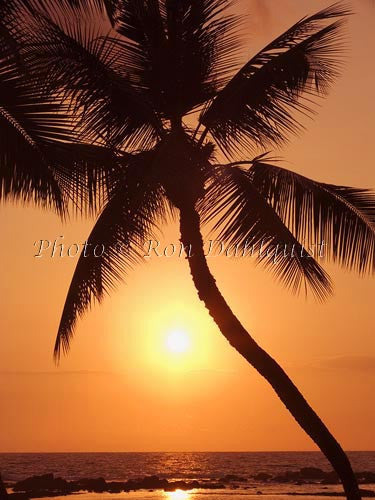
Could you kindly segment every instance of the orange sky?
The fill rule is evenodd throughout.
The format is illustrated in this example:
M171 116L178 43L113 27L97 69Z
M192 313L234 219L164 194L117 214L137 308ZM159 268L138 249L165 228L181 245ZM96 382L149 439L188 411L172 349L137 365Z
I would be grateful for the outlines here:
M0 340L0 451L271 450L309 450L315 448L260 377L228 346L198 300L184 258L154 258L135 270L113 296L79 322L70 355L56 369L52 359L52 348L67 289L76 262L75 258L35 259L33 241L64 236L65 243L84 242L91 227L92 221L76 221L63 226L56 216L35 209L7 205L0 208L1 229ZM373 310L375 282L328 266L335 280L335 296L323 305L292 296L249 260L218 257L208 261L221 289L234 311L263 347L279 360L346 449L375 449L374 420L375 344ZM373 25L375 11L370 1L356 0L352 4L357 13L349 22L350 35L346 68L314 121L306 122L308 130L280 153L287 159L286 166L313 178L332 183L375 188L375 172L373 166L373 136L375 72L373 65L374 32ZM248 56L302 16L328 5L326 0L241 0L236 8L247 16L246 27L249 34L246 52ZM165 337L172 328L183 328L190 337L190 351L179 355L169 354L165 347ZM178 241L177 228L172 226L164 229L163 242Z

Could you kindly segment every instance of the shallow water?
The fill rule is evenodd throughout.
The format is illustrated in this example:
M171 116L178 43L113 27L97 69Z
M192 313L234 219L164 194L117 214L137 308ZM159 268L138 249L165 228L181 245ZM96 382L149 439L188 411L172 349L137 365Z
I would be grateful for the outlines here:
M87 477L92 478L103 477L107 480L124 480L153 475L170 480L197 480L201 483L205 481L217 481L229 474L238 476L244 480L227 484L226 489L220 490L197 489L189 491L166 492L162 491L138 491L125 493L80 493L68 497L75 497L79 500L200 500L237 500L255 497L270 500L284 500L298 494L298 499L303 500L311 499L311 495L322 500L328 498L318 493L342 492L341 485L299 484L256 481L253 476L263 471L274 477L289 471L297 471L304 467L317 467L327 471L333 470L323 455L318 452L267 452L179 453L54 453L0 454L0 470L4 480L11 482L21 480L27 477L53 472L55 476L71 480ZM349 455L355 471L375 471L375 452L350 452ZM366 489L375 490L375 485L362 485ZM68 499L64 497L53 497L58 500Z

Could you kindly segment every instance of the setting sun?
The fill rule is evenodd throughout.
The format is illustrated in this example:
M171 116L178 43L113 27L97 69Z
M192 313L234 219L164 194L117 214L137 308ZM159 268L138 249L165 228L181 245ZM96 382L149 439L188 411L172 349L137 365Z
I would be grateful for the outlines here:
M185 330L179 329L174 329L168 333L165 343L167 350L172 353L179 354L187 352L191 346L190 338L188 334Z

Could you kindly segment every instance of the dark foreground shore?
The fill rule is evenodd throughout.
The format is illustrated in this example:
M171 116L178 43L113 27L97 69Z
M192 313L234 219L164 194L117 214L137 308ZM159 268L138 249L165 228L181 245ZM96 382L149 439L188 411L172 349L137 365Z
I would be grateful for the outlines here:
M130 479L126 481L107 481L103 478L84 478L76 480L66 480L51 473L38 476L33 476L17 482L5 484L0 480L0 500L25 500L33 498L59 497L83 492L100 493L110 493L135 492L141 490L161 490L165 492L198 490L221 490L230 489L253 490L253 494L262 495L262 486L284 485L284 490L287 485L309 486L314 485L314 491L307 489L303 491L285 491L279 494L286 494L296 496L343 496L343 492L329 490L327 485L339 485L338 476L333 472L327 472L315 467L306 467L296 471L289 471L281 475L273 476L267 473L260 473L249 478L239 476L231 474L222 477L218 480L169 480L155 476L147 476L140 479ZM364 471L356 473L360 485L375 485L375 472ZM375 490L362 488L362 497L375 497Z

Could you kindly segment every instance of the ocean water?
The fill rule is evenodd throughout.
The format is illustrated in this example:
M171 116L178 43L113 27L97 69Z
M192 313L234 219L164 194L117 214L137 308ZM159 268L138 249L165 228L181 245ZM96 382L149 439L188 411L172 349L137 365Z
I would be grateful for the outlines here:
M261 472L265 472L274 476L290 471L298 470L303 467L314 466L329 472L332 468L321 452L158 452L138 453L126 452L119 453L0 453L0 471L4 479L8 481L17 481L33 475L45 474L51 472L66 479L76 479L84 477L103 477L107 480L124 480L151 475L169 479L218 479L228 474L233 474L249 479ZM375 452L348 452L353 468L357 471L375 471Z
M124 499L145 500L215 500L226 499L235 500L249 496L262 494L268 500L286 498L293 494L312 494L317 495L321 492L341 491L340 485L329 486L312 484L279 484L272 482L264 483L254 480L255 475L262 472L275 476L291 471L296 471L304 467L318 467L326 471L333 470L322 454L317 452L161 452L159 453L26 453L0 454L0 471L4 480L11 482L20 480L30 476L51 473L66 479L71 479L103 477L107 480L124 480L152 475L171 480L218 480L228 474L239 476L247 480L240 484L229 484L225 490L194 490L186 492L141 491L117 494L103 493L98 494L84 493L79 495L80 500L120 500ZM375 452L348 452L355 471L375 471ZM375 485L365 485L365 489L375 489Z

